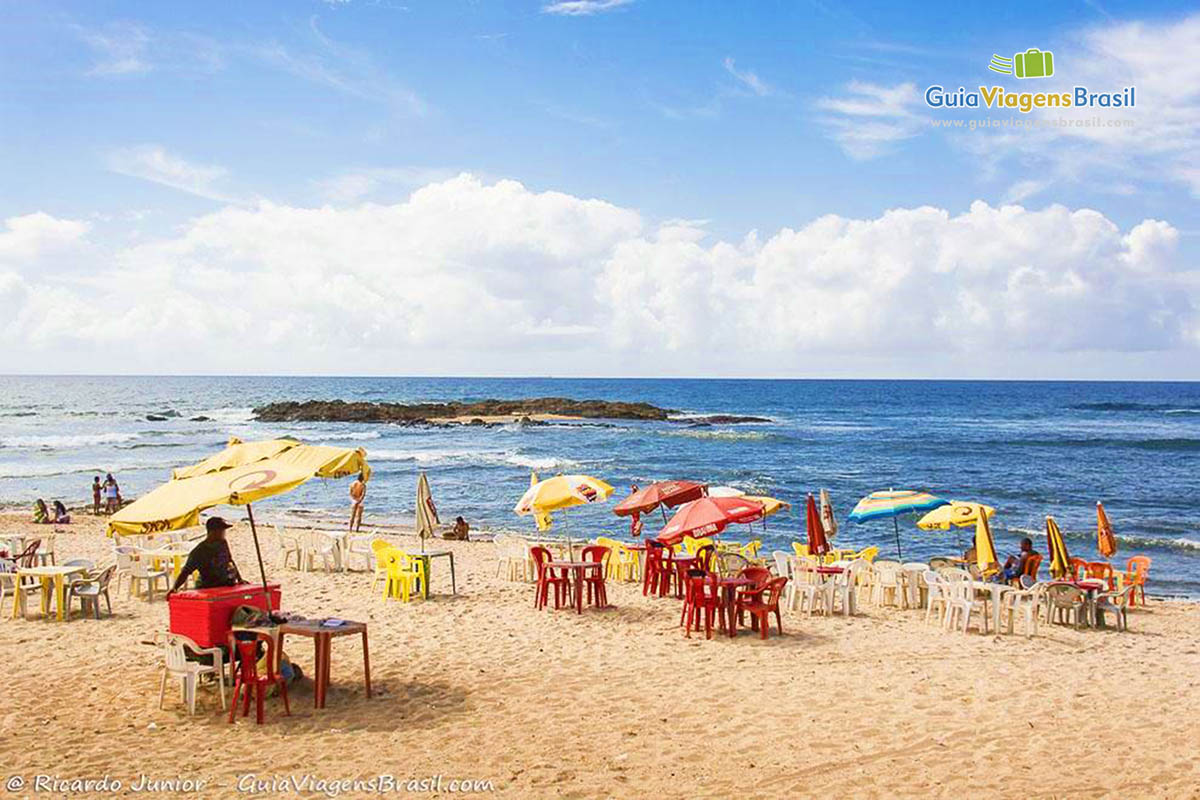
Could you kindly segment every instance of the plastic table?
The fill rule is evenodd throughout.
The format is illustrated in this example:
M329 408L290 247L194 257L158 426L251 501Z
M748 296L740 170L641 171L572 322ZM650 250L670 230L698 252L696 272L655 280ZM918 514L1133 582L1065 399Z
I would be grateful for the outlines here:
M559 569L570 573L572 586L574 593L574 604L578 614L582 614L584 574L587 569L599 569L603 567L603 562L589 561L551 561L546 564L546 569Z
M425 579L423 583L423 598L428 599L430 594L431 572L431 563L433 558L447 558L449 562L452 590L452 594L456 594L456 581L454 555L452 551L446 550L439 551L419 552L407 552L408 557L419 559L423 562Z
M56 602L56 619L62 622L65 618L65 584L67 576L87 572L84 566L64 566L42 565L44 566L20 567L16 570L17 578L28 576L39 578L41 583L41 612L44 618L49 614L50 593L52 586ZM12 618L16 619L25 615L25 594L18 588L14 598Z
M314 639L314 708L324 708L330 678L331 644L333 638L357 634L361 635L364 681L366 697L371 698L371 691L367 623L344 621L342 625L332 626L323 625L321 620L299 620L286 622L277 628L279 646L277 652L282 655L285 635L290 634L308 637Z

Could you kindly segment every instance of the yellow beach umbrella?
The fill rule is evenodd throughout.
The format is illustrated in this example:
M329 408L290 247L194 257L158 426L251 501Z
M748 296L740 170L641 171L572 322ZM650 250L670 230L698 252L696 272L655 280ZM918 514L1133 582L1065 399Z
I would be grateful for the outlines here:
M182 479L241 466L274 456L298 445L299 441L284 438L280 439L245 442L236 437L231 436L225 449L196 464L175 469L172 474L172 479Z
M763 517L771 516L781 511L791 509L790 503L777 498L766 496L761 496L743 495L742 499L760 503L763 507Z
M256 501L287 492L315 477L335 478L360 473L369 479L370 471L364 450L300 444L292 440L276 440L289 442L289 446L276 455L233 466L212 468L217 461L210 458L186 470L194 476L170 480L119 511L110 518L107 527L108 534L145 535L192 527L200 524L200 512L219 505L246 505L264 587L266 580L251 504ZM234 459L228 455L221 463L231 463ZM253 448L243 448L242 454L254 452ZM262 445L261 451L272 449L263 443L254 443Z
M923 530L949 530L953 527L972 527L976 525L981 510L989 518L993 516L996 511L993 507L978 503L959 501L955 500L946 505L936 508L923 516L917 523L918 527Z
M998 563L987 513L978 513L975 528L975 535L974 542L976 554L976 563L981 573L985 575L997 571Z
M1057 579L1065 579L1070 573L1070 558L1061 531L1052 516L1046 516L1047 548L1051 558L1049 570L1052 576Z
M1108 559L1115 555L1117 548L1115 534L1101 502L1097 501L1097 514L1098 526L1097 530L1098 542L1098 549L1102 557Z
M535 472L531 477L531 485L513 509L516 514L522 516L534 515L540 531L549 528L550 512L593 503L606 501L613 493L614 487L595 477L584 475L560 475L537 482ZM568 533L567 537L568 549L571 545Z

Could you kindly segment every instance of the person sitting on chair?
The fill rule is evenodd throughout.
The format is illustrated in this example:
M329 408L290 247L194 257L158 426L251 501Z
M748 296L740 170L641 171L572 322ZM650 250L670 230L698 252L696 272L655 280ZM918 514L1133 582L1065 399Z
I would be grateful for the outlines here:
M1009 556L1004 565L1003 576L1005 582L1010 582L1024 574L1028 560L1032 556L1036 555L1031 538L1026 537L1021 540L1020 547L1020 552L1016 555Z
M198 588L208 588L237 585L244 582L233 560L224 532L232 526L221 517L212 517L206 521L206 538L192 549L172 588L168 593L168 597L182 587L193 572L199 572Z

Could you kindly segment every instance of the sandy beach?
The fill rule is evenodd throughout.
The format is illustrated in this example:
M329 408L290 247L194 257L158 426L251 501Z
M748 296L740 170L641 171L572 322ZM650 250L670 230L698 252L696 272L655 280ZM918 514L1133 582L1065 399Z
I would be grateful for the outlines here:
M270 535L266 536L268 571L282 586L284 609L310 616L335 616L369 622L375 698L364 698L357 642L335 642L328 708L314 711L309 681L292 690L292 718L272 699L264 727L224 721L215 690L202 689L194 719L169 691L166 709L158 710L159 655L138 640L167 626L167 604L114 596L115 617L62 623L5 619L0 625L5 690L0 733L11 746L4 764L7 775L121 779L129 796L140 777L202 781L193 796L232 797L247 774L264 778L311 775L316 779L427 778L459 779L491 780L496 795L517 797L782 796L1200 797L1200 774L1194 756L1200 665L1200 605L1156 600L1131 615L1129 634L1043 626L1039 637L946 634L923 625L920 612L873 609L854 619L786 616L784 637L688 640L678 626L678 601L646 599L634 585L610 584L611 611L533 611L531 586L499 579L489 543L440 543L457 554L459 595L451 598L444 568L434 573L435 598L428 602L382 602L365 573L307 573L278 569ZM84 518L57 538L60 557L110 558L99 520ZM250 531L241 524L229 536L243 573L254 574ZM311 671L311 643L292 639L288 655ZM0 523L3 532L34 528L11 514Z

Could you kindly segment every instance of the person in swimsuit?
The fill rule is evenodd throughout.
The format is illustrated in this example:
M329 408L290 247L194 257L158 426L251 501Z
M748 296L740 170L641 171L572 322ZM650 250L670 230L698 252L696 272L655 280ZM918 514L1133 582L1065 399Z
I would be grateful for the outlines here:
M351 512L349 526L349 530L354 531L360 531L366 490L366 483L364 475L361 472L356 479L351 485L349 491L352 502Z
M102 488L99 476L95 476L92 486L93 506L93 511L94 515L99 516L100 512L101 502Z

